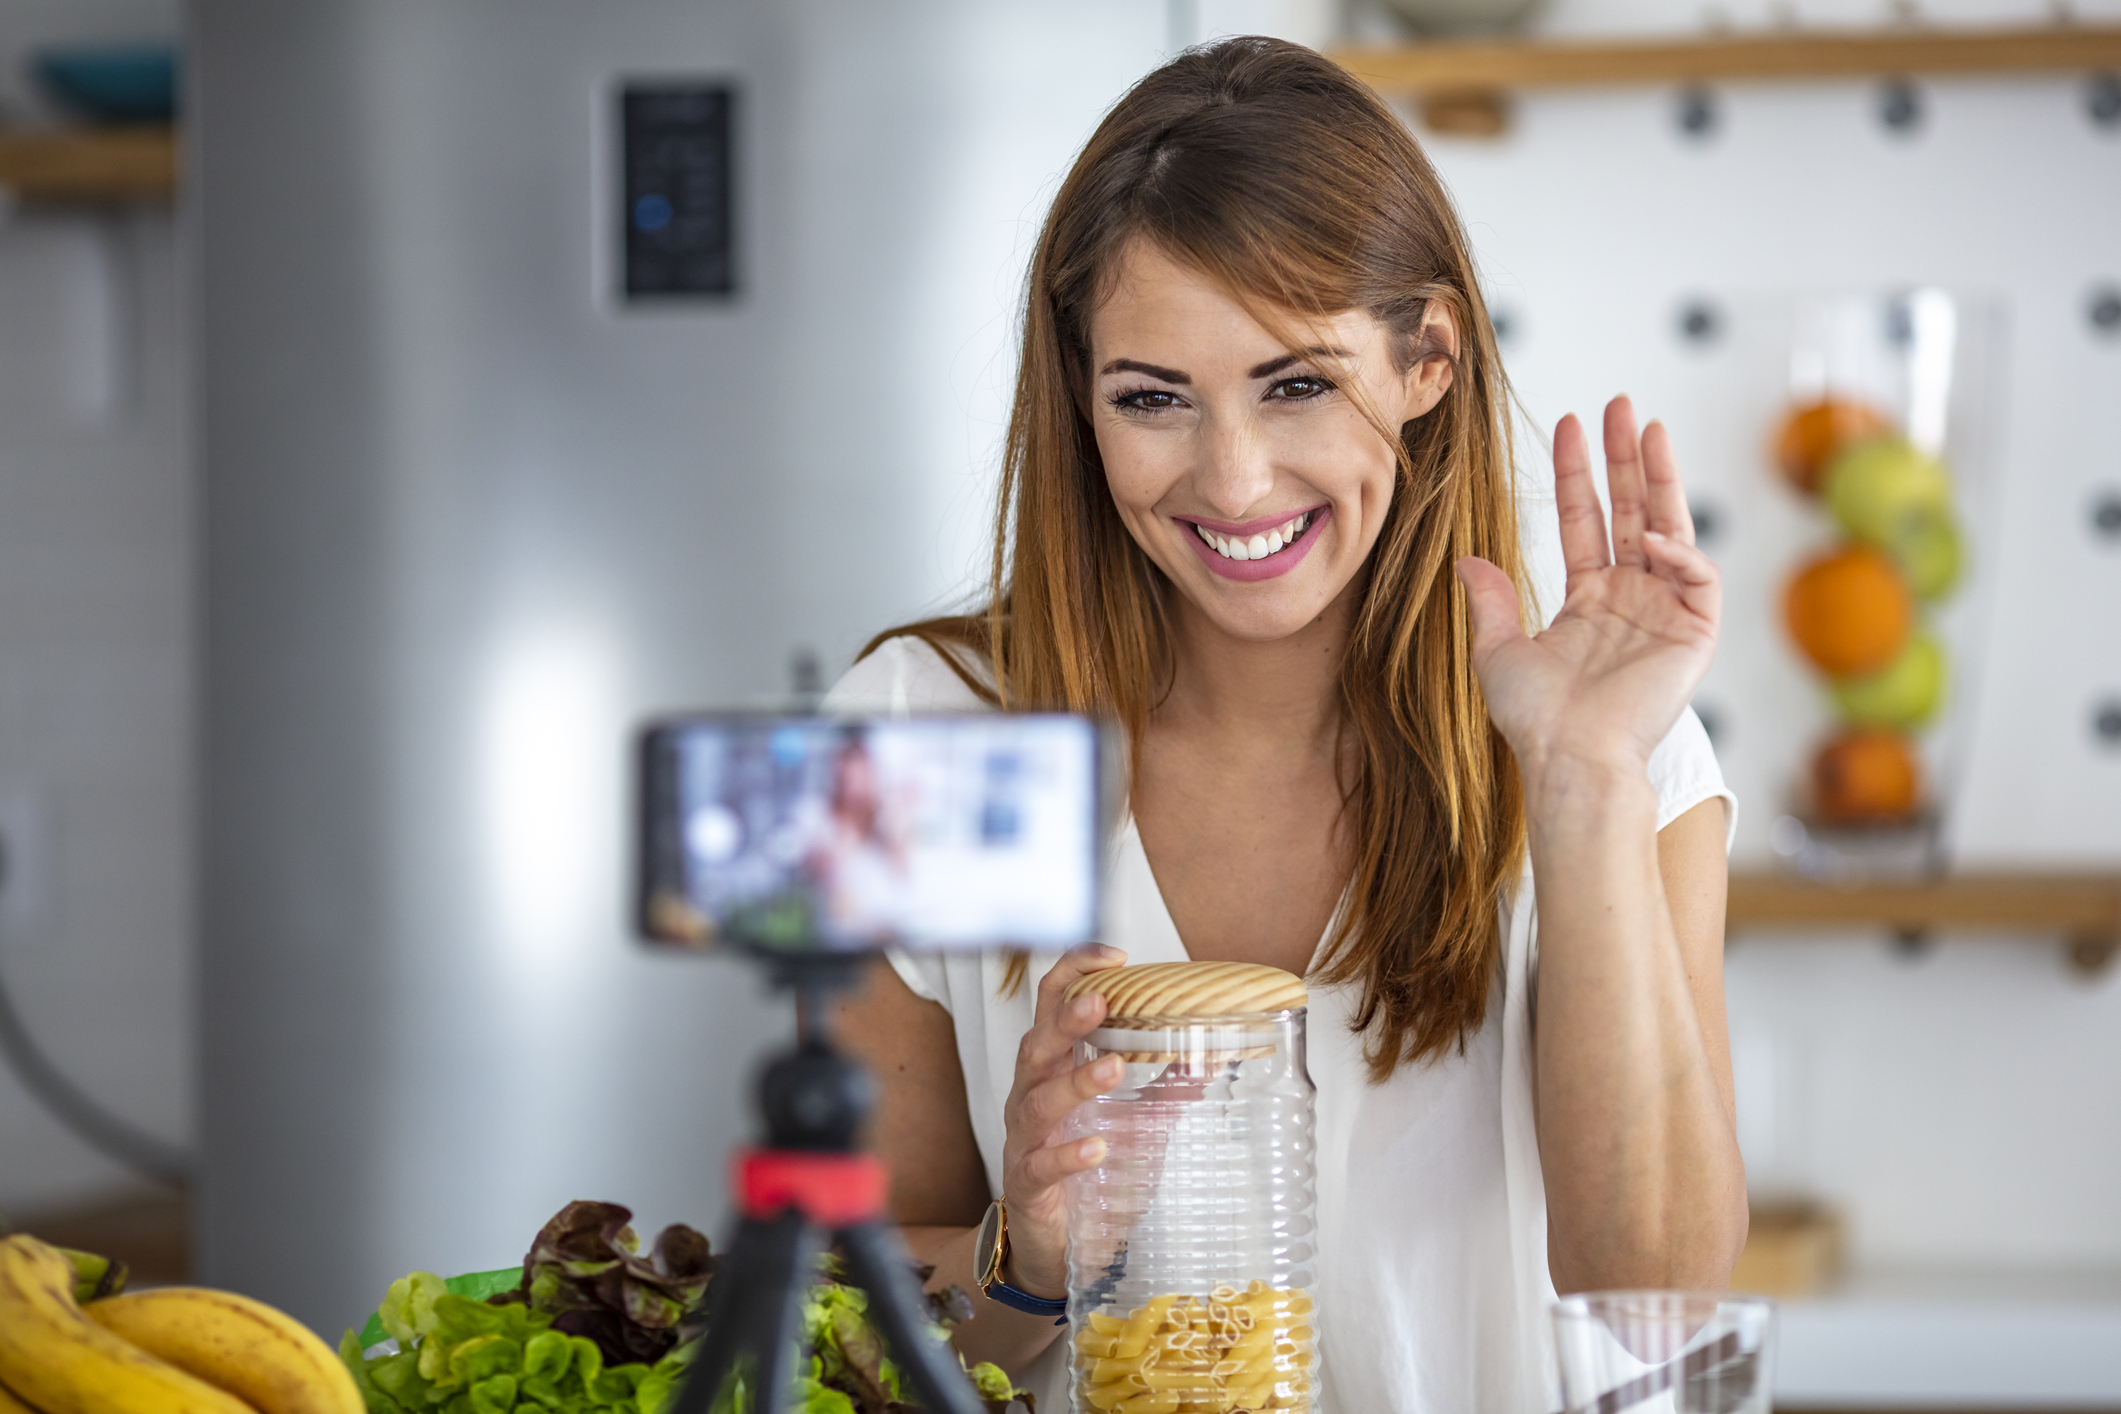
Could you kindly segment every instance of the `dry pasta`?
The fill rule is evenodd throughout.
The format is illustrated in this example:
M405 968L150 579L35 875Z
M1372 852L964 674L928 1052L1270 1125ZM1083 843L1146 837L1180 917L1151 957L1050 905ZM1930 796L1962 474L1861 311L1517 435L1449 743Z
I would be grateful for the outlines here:
M1273 1289L1256 1279L1243 1289L1219 1283L1205 1296L1159 1295L1124 1316L1094 1312L1075 1330L1074 1341L1078 1403L1101 1414L1308 1414L1312 1406L1313 1304L1305 1291Z

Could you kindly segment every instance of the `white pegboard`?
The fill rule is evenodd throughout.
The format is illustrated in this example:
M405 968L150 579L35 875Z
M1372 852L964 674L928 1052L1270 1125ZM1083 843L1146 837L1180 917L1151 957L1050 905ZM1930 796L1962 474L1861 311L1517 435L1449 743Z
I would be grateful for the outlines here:
M1975 529L1993 628L1973 710L1983 726L1969 763L1955 836L1966 863L2121 861L2121 751L2091 730L2098 703L2121 690L2121 626L2100 610L2121 592L2121 547L2090 532L2089 509L2098 487L2121 485L2121 339L2095 330L2086 313L2095 291L2121 282L2121 134L2089 120L2076 78L1941 81L1925 86L1926 124L1910 136L1888 132L1876 118L1873 86L1857 83L1734 86L1718 95L1723 121L1707 141L1680 132L1673 92L1641 90L1523 96L1514 133L1497 144L1432 139L1428 147L1462 204L1495 305L1510 316L1506 357L1529 417L1542 430L1570 409L1590 418L1617 391L1670 426L1690 483L1706 495L1753 500L1763 475L1755 374L1733 369L1730 344L1692 344L1678 334L1679 310L1696 298L1737 310L1768 292L1887 290L1929 283L1984 293L2001 315L1983 402L1993 424L1994 514ZM1738 584L1711 693L1736 680L1749 688L1717 704L1726 730L1718 748L1755 801L1786 764L1753 761L1750 744L1783 743L1775 724L1796 707L1786 695L1755 690L1785 651L1754 585ZM1752 542L1787 530L1731 516L1714 551L1740 571ZM1741 854L1758 854L1769 810L1742 811ZM1544 477L1543 452L1533 447L1526 470Z

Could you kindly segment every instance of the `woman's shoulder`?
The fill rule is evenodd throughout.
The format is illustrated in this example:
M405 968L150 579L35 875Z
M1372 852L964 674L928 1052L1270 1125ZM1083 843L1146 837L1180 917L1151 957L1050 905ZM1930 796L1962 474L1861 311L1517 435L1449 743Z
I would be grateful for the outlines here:
M823 706L831 712L891 714L982 711L990 706L967 680L967 675L984 684L990 679L986 659L968 647L939 648L934 642L910 633L888 638L847 670L826 695ZM943 656L947 650L958 666Z

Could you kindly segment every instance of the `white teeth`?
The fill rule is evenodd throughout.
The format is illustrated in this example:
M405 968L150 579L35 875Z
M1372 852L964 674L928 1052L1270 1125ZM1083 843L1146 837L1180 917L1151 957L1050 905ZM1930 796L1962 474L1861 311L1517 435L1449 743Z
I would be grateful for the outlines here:
M1266 533L1245 538L1218 535L1196 522L1195 530L1202 540L1226 558L1238 561L1259 560L1278 553L1296 540L1308 527L1313 513L1305 512Z

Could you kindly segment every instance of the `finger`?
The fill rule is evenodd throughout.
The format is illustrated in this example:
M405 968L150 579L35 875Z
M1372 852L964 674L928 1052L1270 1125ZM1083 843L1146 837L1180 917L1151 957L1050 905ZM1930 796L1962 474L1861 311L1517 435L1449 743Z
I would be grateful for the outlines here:
M1648 529L1690 546L1695 544L1695 531L1668 432L1662 422L1653 420L1644 431L1641 442L1646 490Z
M1713 633L1720 619L1720 571L1709 557L1693 546L1654 531L1645 534L1644 543L1652 571L1678 587L1682 602L1690 613L1705 621Z
M1076 1043L1096 1028L1105 1017L1106 1003L1101 995L1093 993L1057 1005L1053 1013L1033 1025L1020 1041L1013 1092L1019 1093L1040 1082L1070 1062Z
M1092 942L1065 952L1041 980L1036 993L1035 1019L1042 1020L1054 1014L1059 1009L1065 990L1079 979L1094 972L1124 965L1127 955L1121 950Z
M1017 1108L1016 1123L1012 1128L1012 1139L1022 1145L1035 1146L1044 1142L1048 1134L1082 1103L1107 1092L1118 1084L1123 1074L1124 1062L1114 1054L1070 1069L1062 1074L1028 1088Z
M1012 1212L1040 1192L1054 1187L1073 1175L1094 1168L1105 1159L1108 1147L1104 1138L1093 1137L1066 1143L1045 1146L1026 1151L1016 1166L1016 1194L1011 1198Z
M1504 572L1488 561L1470 555L1455 562L1454 568L1466 591L1469 615L1471 622L1473 659L1476 666L1502 645L1524 635L1521 617L1521 604L1514 584Z
M1579 420L1570 413L1557 426L1554 438L1555 496L1561 543L1567 572L1571 576L1604 568L1610 561L1604 516L1595 492L1587 443Z
M1612 523L1613 564L1640 567L1647 566L1641 538L1647 525L1647 493L1641 445L1631 401L1624 394L1608 403L1604 418L1604 447Z

